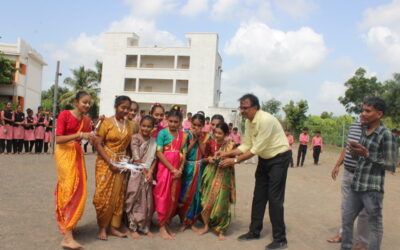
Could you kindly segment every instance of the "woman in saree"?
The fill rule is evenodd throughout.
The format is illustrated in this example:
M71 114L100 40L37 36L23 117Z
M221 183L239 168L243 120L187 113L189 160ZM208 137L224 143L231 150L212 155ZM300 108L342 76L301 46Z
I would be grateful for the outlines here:
M158 160L156 177L157 183L153 190L153 195L155 204L155 211L157 212L161 238L165 240L173 240L173 235L169 229L168 225L176 214L177 206L181 188L181 180L180 178L182 174L186 152L186 145L187 135L179 129L182 122L182 114L179 106L174 105L168 115L168 127L160 131L157 138L157 156Z
M87 185L86 170L84 156L81 145L81 140L84 139L92 141L94 137L90 132L90 119L84 115L89 111L91 99L87 92L79 91L76 95L74 102L74 110L65 110L60 113L58 117L56 135L55 163L56 162L58 182L55 192L56 202L56 211L58 226L61 233L65 235L61 243L61 247L74 249L83 248L83 246L74 240L72 231L76 226L83 213L85 205L87 192L86 189Z
M126 237L128 232L121 232L117 229L120 228L124 204L125 186L125 173L121 173L120 169L112 164L126 157L126 150L130 143L132 132L131 124L125 118L129 112L131 104L130 98L126 96L118 96L115 100L114 109L115 107L115 115L109 118L105 118L101 124L97 132L97 136L95 146L98 153L96 161L96 170L95 172L96 186L93 202L97 216L97 221L99 228L99 232L97 238L103 240L107 240L107 230L109 227L109 234L119 237Z
M215 155L216 151L230 151L233 147L233 142L226 139L229 135L229 130L228 125L224 122L217 124L214 130L213 139L208 140L206 147L206 156L205 161L209 163L205 168L202 176L201 195L201 202L202 210L201 214L205 227L198 233L201 235L207 233L211 227L218 235L220 240L226 240L224 235L230 224L232 216L231 205L235 203L236 197L234 167L230 166L223 168L218 165L219 161Z
M137 114L139 107L138 103L134 101L131 101L131 104L129 112L127 116L127 119L131 125L132 130L132 134L137 134L139 131L139 125L135 120L135 118Z
M185 163L182 175L182 189L179 200L178 209L178 213L183 224L179 231L184 231L187 227L191 227L192 230L196 230L192 225L196 222L201 212L200 188L203 169L204 168L202 159L204 155L206 142L209 138L209 134L202 132L205 122L204 116L200 114L195 114L191 120L191 129L188 135L188 146Z
M153 138L157 138L158 134L161 130L165 128L166 127L162 125L162 122L164 118L165 112L164 108L161 104L157 103L153 104L150 111L150 115L155 119L155 124L154 128L152 132L152 136Z

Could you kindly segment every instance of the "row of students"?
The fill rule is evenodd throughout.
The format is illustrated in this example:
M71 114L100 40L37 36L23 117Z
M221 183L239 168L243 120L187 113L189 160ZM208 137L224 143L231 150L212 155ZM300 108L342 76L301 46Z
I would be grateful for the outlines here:
M7 102L3 111L1 111L0 120L0 153L10 154L9 153L19 154L23 152L23 147L25 147L25 153L31 153L34 148L35 153L42 153L43 149L45 153L47 153L52 136L53 118L51 113L47 114L44 114L42 106L38 108L38 112L35 116L32 110L28 108L26 111L26 116L21 105L17 105L17 110L13 111L11 102Z
M161 237L169 241L174 235L169 227L173 216L179 215L182 225L180 232L189 227L203 235L212 227L222 240L231 220L231 206L235 201L235 185L234 170L232 166L223 168L218 166L219 160L216 152L231 150L235 144L229 139L229 129L222 116L216 115L211 120L213 134L201 132L205 125L205 117L201 114L194 115L191 120L191 127L188 132L182 131L181 126L183 120L180 108L175 105L168 113L167 119L168 126L164 128L162 123L165 110L160 104L153 105L149 116L142 116L139 125L133 120L139 106L126 96L118 96L115 101L115 115L104 119L95 134L90 132L90 122L84 114L90 109L90 96L85 92L79 91L75 99L73 111L61 111L57 125L57 145L55 158L58 171L58 181L56 193L57 201L57 219L60 231L65 234L61 246L72 248L81 248L82 246L74 240L72 232L83 212L86 199L86 172L83 152L79 142L84 139L95 145L98 152L96 163L96 188L93 201L96 211L99 228L98 239L107 240L108 233L123 238L129 233L121 230L123 215L126 214L128 227L133 238L139 238L141 233L153 236L149 229L153 212L157 213L158 223ZM123 174L113 163L127 157L136 164L146 163L149 168L137 173ZM197 229L192 226L201 217L205 228ZM157 182L153 187L153 179Z
M303 167L306 154L309 141L310 141L310 137L308 133L308 128L304 127L302 132L299 136L299 145L297 157L297 167L299 167L299 163L301 163L300 167ZM317 130L319 131L315 131L315 135L312 139L312 144L313 155L314 165L318 165L319 161L320 154L322 153L323 145L323 140L321 136L321 131ZM291 150L293 149L292 146L294 143L294 139L289 130L285 130L285 133L287 137L289 145ZM292 167L294 166L293 162L293 158L292 157L290 164L291 168Z

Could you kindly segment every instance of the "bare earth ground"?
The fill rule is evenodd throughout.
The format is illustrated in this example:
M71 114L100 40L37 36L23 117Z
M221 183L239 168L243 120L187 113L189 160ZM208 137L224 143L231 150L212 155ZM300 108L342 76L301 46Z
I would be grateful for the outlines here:
M53 193L56 185L56 171L52 155L24 155L18 156L0 155L0 249L59 249L59 244L62 237L58 232L55 219L55 206ZM330 179L330 172L338 156L338 153L324 152L321 156L321 166L313 166L311 151L308 151L305 168L290 168L287 181L285 209L285 217L289 249L303 250L316 249L339 249L339 245L327 243L325 239L336 234L340 223L340 179L335 182ZM188 230L183 233L178 233L175 241L165 241L158 237L152 239L146 238L139 240L110 237L107 242L96 240L97 231L95 210L91 203L94 191L94 155L86 156L88 176L88 196L86 210L78 226L80 233L76 238L89 249L213 249L263 249L271 240L271 228L267 211L265 218L264 229L259 240L248 242L238 242L236 238L247 231L250 220L251 201L254 184L255 164L242 164L236 168L237 192L237 203L235 207L235 216L228 232L226 241L220 242L214 233L209 233L203 236L198 236ZM400 195L400 174L393 175L388 174L386 178L384 206L384 233L382 249L400 249ZM178 228L178 220L174 219L174 227ZM153 228L152 232L158 232L157 228Z

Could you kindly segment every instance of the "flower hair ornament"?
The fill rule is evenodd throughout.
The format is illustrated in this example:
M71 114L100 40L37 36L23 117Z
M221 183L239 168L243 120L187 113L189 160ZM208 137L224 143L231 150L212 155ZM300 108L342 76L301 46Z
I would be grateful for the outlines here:
M151 106L151 108L156 107L161 107L163 106L159 103L153 103Z

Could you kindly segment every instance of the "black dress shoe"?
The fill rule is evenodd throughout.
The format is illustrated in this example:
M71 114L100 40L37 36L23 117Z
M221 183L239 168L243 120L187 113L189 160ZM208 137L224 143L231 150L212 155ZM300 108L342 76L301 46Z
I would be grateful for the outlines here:
M268 250L279 249L283 249L287 248L287 241L280 242L274 241L273 242L266 246L265 249Z
M250 231L244 234L239 236L238 239L240 241L246 241L250 240L259 239L260 237L260 235L256 233Z

